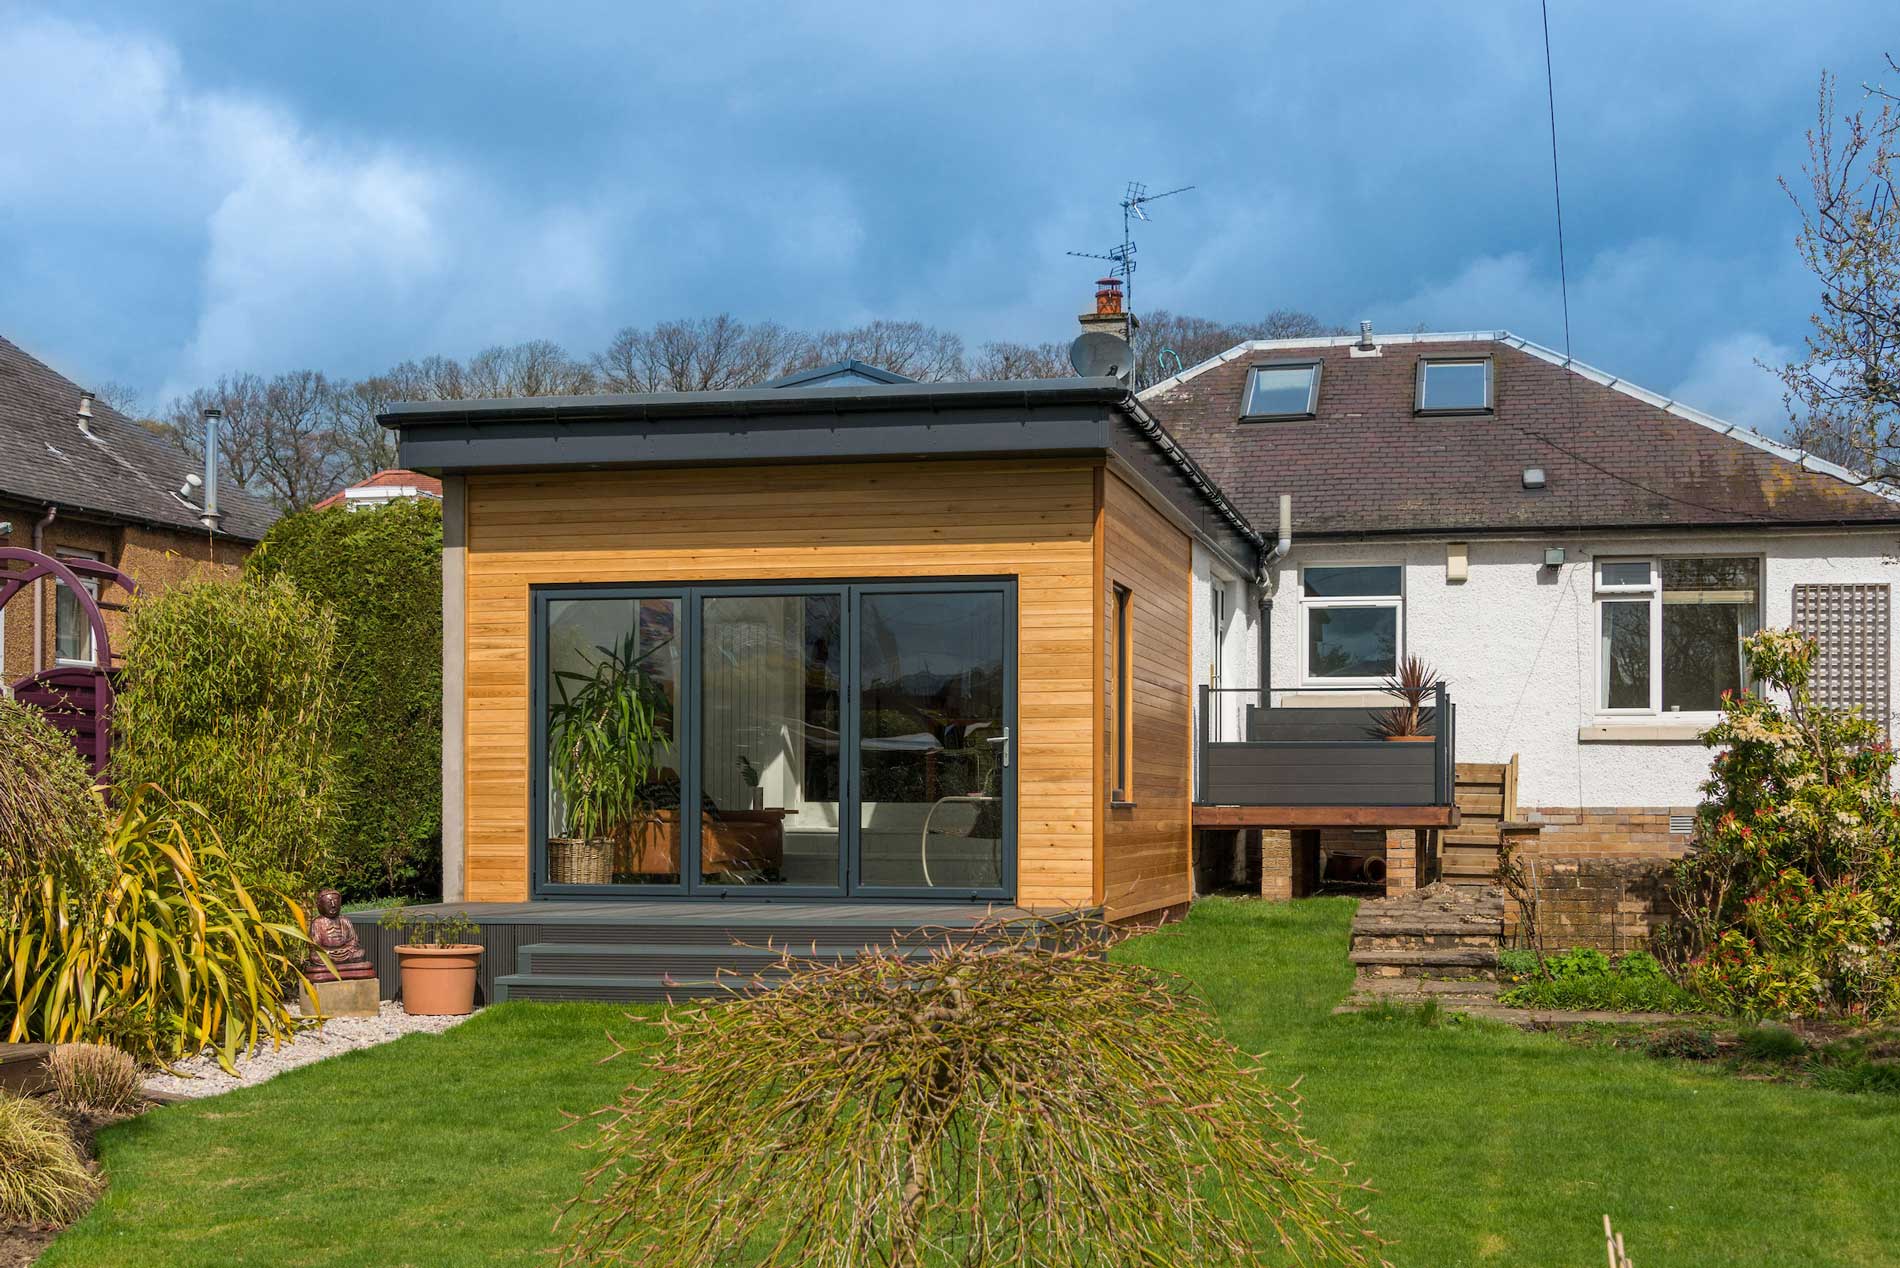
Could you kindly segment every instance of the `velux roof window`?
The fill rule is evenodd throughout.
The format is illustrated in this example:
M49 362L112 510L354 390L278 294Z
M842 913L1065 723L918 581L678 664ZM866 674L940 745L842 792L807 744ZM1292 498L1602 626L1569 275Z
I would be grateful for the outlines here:
M1416 411L1421 414L1460 414L1489 412L1493 405L1493 367L1489 357L1422 359L1418 367Z
M1247 421L1277 419L1298 419L1315 417L1321 368L1317 361L1279 362L1254 366L1251 370L1241 417Z

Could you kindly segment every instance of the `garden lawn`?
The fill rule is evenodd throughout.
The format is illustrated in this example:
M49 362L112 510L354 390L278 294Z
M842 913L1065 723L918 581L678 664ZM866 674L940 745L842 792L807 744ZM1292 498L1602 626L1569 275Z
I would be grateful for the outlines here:
M1351 904L1331 899L1287 905L1214 899L1197 905L1185 923L1133 941L1115 954L1186 975L1213 1003L1235 1043L1259 1052L1282 1081L1303 1076L1308 1128L1378 1188L1371 1209L1401 1268L1580 1266L1602 1262L1601 1216L1610 1213L1643 1268L1732 1264L1885 1265L1900 1263L1900 1097L1856 1096L1736 1079L1687 1065L1488 1026L1331 1016L1352 978L1344 961ZM602 1067L608 1026L628 1040L649 1029L613 1006L507 1005L440 1036L418 1036L293 1071L266 1084L199 1104L162 1109L108 1131L100 1141L112 1188L99 1205L55 1244L42 1265L264 1265L322 1261L384 1265L532 1264L546 1245L555 1208L575 1188L587 1157L574 1149L581 1130L557 1135L562 1111L583 1112L607 1101L636 1068L627 1057Z

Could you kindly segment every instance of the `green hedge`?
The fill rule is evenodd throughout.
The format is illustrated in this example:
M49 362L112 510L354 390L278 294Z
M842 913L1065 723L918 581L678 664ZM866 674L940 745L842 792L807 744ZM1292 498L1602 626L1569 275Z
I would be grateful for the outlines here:
M247 886L295 896L329 875L344 787L335 749L337 636L335 618L284 578L194 581L134 600L130 607L120 691L114 706L115 739L110 774L123 799L147 783L203 809L221 838L231 864Z
M335 740L346 783L345 807L337 833L337 886L351 901L392 895L431 896L439 892L441 836L441 509L437 501L402 502L367 511L304 511L280 519L247 564L247 574L259 578L287 577L305 594L330 607L337 619L336 683L339 706Z

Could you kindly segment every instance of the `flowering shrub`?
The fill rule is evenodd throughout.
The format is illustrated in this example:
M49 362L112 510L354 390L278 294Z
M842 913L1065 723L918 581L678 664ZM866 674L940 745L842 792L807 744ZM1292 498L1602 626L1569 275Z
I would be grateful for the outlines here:
M1749 692L1725 696L1722 719L1704 738L1716 752L1698 816L1695 850L1674 869L1671 894L1677 913L1667 945L1685 985L1724 1011L1749 1015L1850 1015L1881 1017L1900 1014L1900 945L1894 934L1900 911L1900 814L1890 781L1895 759L1875 722L1851 712L1815 705L1808 687L1817 645L1792 631L1770 629L1747 638L1745 648L1756 683L1776 689L1785 699Z

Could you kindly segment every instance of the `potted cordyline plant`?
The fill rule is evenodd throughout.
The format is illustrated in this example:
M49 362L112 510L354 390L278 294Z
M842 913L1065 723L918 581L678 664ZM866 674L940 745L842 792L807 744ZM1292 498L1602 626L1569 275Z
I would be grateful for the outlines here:
M473 1010L478 968L484 948L472 940L480 929L464 912L442 917L427 915L406 916L400 907L390 909L379 923L401 939L393 948L399 963L403 1008L411 1015L466 1015Z
M656 817L647 789L659 769L660 752L667 740L663 714L667 701L641 663L659 649L636 655L634 634L617 645L596 647L601 656L590 672L556 671L553 676L557 698L548 711L552 786L561 806L565 832L548 840L548 879L560 884L608 884L614 880L616 854L629 849L634 831L653 829ZM643 860L636 871L666 871L665 860ZM670 840L676 852L677 825Z
M1402 703L1377 713L1373 720L1373 728L1376 734L1389 741L1430 742L1435 738L1429 731L1435 711L1423 703L1436 694L1440 681L1435 669L1416 655L1408 655L1400 663L1397 673L1387 678L1382 686L1385 691L1399 697Z

